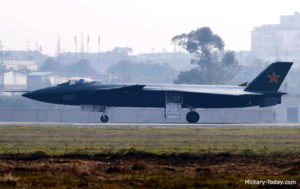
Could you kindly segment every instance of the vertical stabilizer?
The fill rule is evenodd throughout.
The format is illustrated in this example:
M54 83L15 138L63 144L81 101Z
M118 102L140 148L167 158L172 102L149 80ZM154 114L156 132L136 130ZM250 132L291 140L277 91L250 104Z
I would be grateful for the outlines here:
M275 62L270 65L262 72L246 87L245 91L252 91L271 92L277 92L280 87L291 67L293 63L291 62Z

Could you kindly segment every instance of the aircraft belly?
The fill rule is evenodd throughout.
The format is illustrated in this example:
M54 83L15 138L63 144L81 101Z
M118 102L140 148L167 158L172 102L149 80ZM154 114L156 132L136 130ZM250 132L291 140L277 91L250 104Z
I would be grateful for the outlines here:
M204 108L225 108L244 107L255 106L259 104L257 104L257 100L255 97L245 96L234 96L224 95L204 94L188 94L184 96L184 100L183 107Z
M117 92L112 92L100 95L98 95L96 102L97 105L116 107L164 107L165 105L164 101L165 95L164 97L164 92L160 92L156 91L152 92L143 92L145 91L139 92L129 92L123 91L125 92Z
M114 107L154 107L161 108L165 107L166 99L166 91L145 91L131 92L125 91L121 92L119 91L117 92L108 92L97 95L95 105L98 105ZM183 99L182 106L183 108L187 108L191 107L196 108L224 108L243 107L254 106L258 105L256 97L252 96L240 96L220 95L210 94L188 93L184 93L178 93L181 94Z

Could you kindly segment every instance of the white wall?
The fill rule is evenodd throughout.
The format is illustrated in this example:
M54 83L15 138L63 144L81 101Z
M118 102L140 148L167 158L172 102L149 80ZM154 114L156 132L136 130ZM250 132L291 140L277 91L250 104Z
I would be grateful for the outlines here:
M4 85L27 85L27 76L24 74L12 71L10 72L8 72L4 73L4 79L3 77L4 83L3 81Z
M42 122L100 122L100 117L101 113L97 112L82 112L79 107L74 107L74 109L47 109L49 110L37 109L0 109L0 121L37 122L35 121ZM226 109L228 110L220 109L203 109L198 111L200 114L200 123L260 123L275 122L275 113L269 109ZM170 122L177 123L186 123L185 117L187 112L186 108L183 110L180 119L176 120L166 120L164 117L164 109L152 108L113 108L106 113L109 117L109 122L131 122L166 123Z

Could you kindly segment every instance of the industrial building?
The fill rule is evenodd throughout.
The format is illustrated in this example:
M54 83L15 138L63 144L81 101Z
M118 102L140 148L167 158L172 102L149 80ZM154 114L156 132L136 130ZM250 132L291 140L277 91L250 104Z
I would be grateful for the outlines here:
M36 71L38 68L38 66L33 60L29 59L18 59L14 58L8 59L10 58L6 58L1 61L1 65L7 70L25 70Z
M66 78L65 76L61 76L61 75L54 72L32 72L28 74L27 75L27 88L31 90L32 90L49 86L56 85L64 81Z
M251 34L251 51L252 55L265 61L272 61L280 59L287 61L292 61L297 63L300 62L300 15L297 11L294 15L284 15L280 16L280 24L271 24L259 26L254 28Z

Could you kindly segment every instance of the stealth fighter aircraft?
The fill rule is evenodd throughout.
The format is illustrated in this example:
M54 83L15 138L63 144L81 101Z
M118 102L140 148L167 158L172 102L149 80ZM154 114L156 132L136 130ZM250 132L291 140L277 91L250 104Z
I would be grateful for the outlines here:
M195 111L198 108L235 108L255 106L264 107L276 105L281 103L281 98L285 93L277 91L285 78L293 63L291 62L275 62L270 65L251 82L236 86L214 85L177 85L173 84L169 85L153 84L103 84L99 82L82 79L71 79L59 85L37 90L23 94L24 97L44 102L57 104L72 105L76 105L81 106L82 110L102 112L100 119L103 122L110 120L106 114L108 108L115 107L141 107L164 108L166 117L177 111L178 113L183 108L187 108L190 110L186 116L186 120L190 123L197 123L200 118L199 114Z

